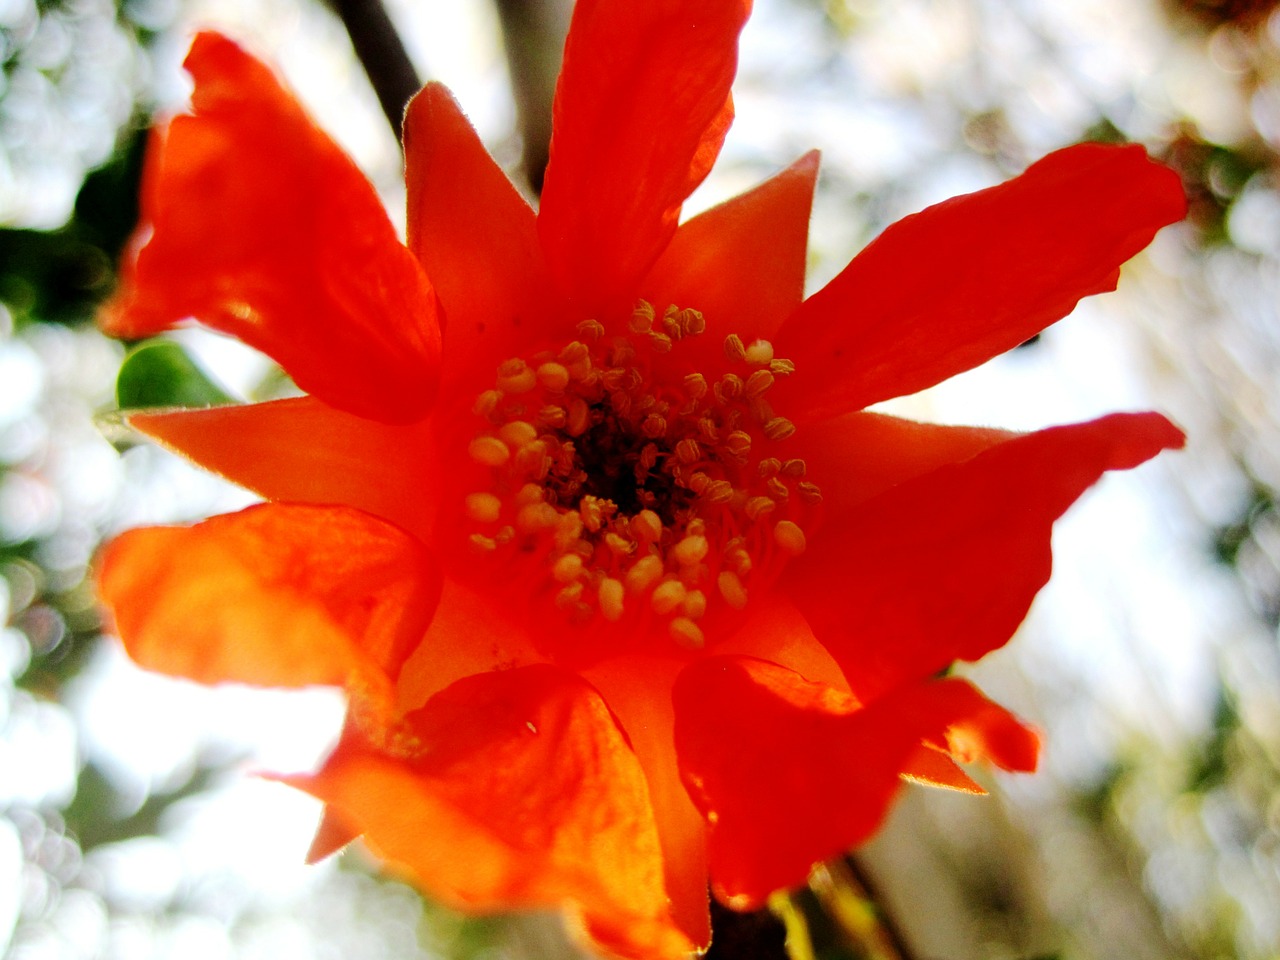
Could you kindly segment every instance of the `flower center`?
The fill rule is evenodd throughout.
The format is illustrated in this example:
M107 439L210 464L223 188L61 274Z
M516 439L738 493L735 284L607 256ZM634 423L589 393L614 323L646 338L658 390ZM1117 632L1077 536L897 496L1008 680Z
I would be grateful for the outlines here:
M572 623L661 620L674 642L695 650L704 644L703 618L718 607L743 610L750 592L774 577L783 563L805 549L805 526L822 494L806 477L805 462L774 455L796 430L791 421L775 413L766 396L776 379L795 372L790 361L775 358L767 340L747 344L731 333L723 343L728 370L714 380L680 362L682 344L706 332L701 312L669 306L661 317L642 299L621 335L609 336L595 319L578 324L578 338L558 349L500 363L493 388L479 395L473 409L484 423L469 443L468 454L488 479L464 499L472 548L484 555L534 556L539 588Z

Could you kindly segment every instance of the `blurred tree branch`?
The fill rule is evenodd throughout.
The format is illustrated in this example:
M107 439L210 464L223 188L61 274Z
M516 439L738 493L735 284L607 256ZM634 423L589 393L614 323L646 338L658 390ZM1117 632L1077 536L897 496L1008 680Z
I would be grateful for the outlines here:
M400 141L404 110L409 100L422 86L422 82L381 0L328 0L330 6L343 22L355 52L378 98L383 111L396 137Z

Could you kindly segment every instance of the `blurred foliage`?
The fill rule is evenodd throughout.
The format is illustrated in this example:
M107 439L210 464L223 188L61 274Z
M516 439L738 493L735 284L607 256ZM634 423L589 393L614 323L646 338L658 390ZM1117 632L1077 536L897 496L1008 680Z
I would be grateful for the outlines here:
M117 404L121 410L171 406L196 407L230 403L234 400L181 345L169 340L155 339L137 345L129 353L122 364L116 385Z

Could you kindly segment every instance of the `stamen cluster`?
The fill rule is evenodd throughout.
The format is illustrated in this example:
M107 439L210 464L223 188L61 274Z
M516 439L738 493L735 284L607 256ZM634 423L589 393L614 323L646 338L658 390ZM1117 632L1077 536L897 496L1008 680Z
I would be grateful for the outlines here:
M514 358L499 364L493 388L479 394L473 410L485 423L469 443L468 456L487 471L488 485L465 496L465 514L476 527L469 540L480 553L535 554L557 606L574 623L586 623L598 616L613 624L630 615L663 617L669 636L683 647L700 648L705 640L699 623L713 602L744 609L752 582L773 574L786 558L804 552L807 514L822 498L802 459L781 459L772 452L796 431L791 421L775 414L766 396L777 379L795 372L790 360L776 359L767 340L747 344L731 333L723 344L728 370L712 381L699 371L681 374L668 355L707 328L700 311L669 306L661 317L642 299L621 334L608 337L601 323L588 319L577 326L578 339L526 359Z

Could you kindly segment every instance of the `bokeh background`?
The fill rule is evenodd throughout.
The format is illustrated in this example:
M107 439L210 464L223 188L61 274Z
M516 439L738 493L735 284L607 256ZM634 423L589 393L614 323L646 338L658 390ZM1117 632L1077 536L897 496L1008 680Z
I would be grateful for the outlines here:
M909 956L953 959L1059 957L1070 960L1280 957L1280 169L1280 14L1257 0L760 0L742 41L736 121L718 168L687 209L692 213L755 183L815 145L824 151L811 235L811 286L816 289L886 224L931 202L1004 180L1050 149L1085 139L1139 141L1183 175L1192 211L1125 269L1119 293L1093 299L1030 344L896 408L929 420L1032 428L1120 409L1163 409L1189 432L1188 449L1102 483L1057 528L1055 577L1015 642L970 673L1048 734L1043 771L1034 777L988 777L988 799L910 787L887 827L854 860ZM218 26L273 62L320 121L355 157L401 217L400 153L340 17L367 16L360 3L313 0L0 0L0 835L0 954L13 959L547 957L575 955L549 917L459 918L386 877L357 849L312 868L301 863L318 815L314 802L252 773L308 769L333 741L343 708L336 694L207 689L138 672L104 636L86 574L100 539L135 523L194 520L251 499L132 437L113 414L124 349L91 325L134 217L142 139L152 111L180 109L187 87L178 65L195 26ZM545 154L547 98L572 0L387 0L387 9L419 76L448 82L497 158L532 195ZM119 388L125 403L261 399L292 389L267 361L217 336L183 330L131 357ZM818 881L793 901L809 918L813 955L830 960L853 955L836 932L841 902Z

